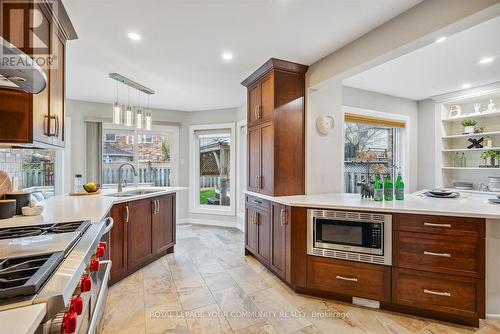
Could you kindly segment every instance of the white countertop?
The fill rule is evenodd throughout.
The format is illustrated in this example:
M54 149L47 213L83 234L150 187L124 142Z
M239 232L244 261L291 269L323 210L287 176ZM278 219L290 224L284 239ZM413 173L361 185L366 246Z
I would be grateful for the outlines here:
M30 334L35 332L42 321L46 313L46 304L42 303L13 309L1 312L0 313L0 321L2 333L17 334Z
M463 192L459 198L450 199L432 198L424 196L420 192L413 194L407 194L404 201L376 202L372 200L364 199L358 194L336 193L274 197L246 191L247 194L258 197L289 206L313 208L346 210L378 212L405 213L454 216L493 219L500 219L500 205L489 204L487 196L474 196ZM488 198L496 198L493 195Z
M81 196L58 195L45 200L39 203L44 206L42 215L30 217L18 216L8 219L0 220L0 228L18 226L34 225L57 222L65 222L83 220L89 220L92 222L97 222L103 220L111 208L114 204L132 201L144 198L159 196L188 189L184 187L125 187L122 192L134 191L139 189L158 190L158 192L128 197L110 197L104 195L116 193L116 188L103 189L100 194Z

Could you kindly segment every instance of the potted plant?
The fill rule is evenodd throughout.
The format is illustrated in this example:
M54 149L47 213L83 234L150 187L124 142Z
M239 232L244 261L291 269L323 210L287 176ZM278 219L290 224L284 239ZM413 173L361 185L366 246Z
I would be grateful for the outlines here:
M487 160L490 159L490 165L491 167L495 167L496 165L496 159L500 158L500 153L499 151L495 151L492 150L484 152L481 154L481 158L485 160L485 164Z
M464 128L464 134L473 134L475 131L475 125L477 125L477 122L474 120L463 120L462 123L461 123Z

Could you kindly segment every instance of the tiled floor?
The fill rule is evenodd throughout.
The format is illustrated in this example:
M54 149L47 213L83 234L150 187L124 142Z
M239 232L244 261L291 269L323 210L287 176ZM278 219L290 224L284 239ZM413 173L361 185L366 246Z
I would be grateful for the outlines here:
M482 321L480 329L465 327L377 310L371 310L330 300L325 300L296 294L275 277L252 257L243 255L243 234L235 229L193 225L182 225L178 228L176 252L155 262L113 286L109 294L104 323L104 333L213 333L334 333L338 334L373 333L410 333L429 334L454 333L461 334L472 333L485 334L500 333L500 321Z

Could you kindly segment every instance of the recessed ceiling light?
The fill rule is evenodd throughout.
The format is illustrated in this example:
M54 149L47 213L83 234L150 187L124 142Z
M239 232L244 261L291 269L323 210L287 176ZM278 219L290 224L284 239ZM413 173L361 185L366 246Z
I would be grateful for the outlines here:
M494 61L494 57L484 57L486 58L481 58L478 63L479 64L486 64L490 63Z
M233 59L233 54L230 52L223 52L221 56L223 60L229 61Z
M133 32L129 32L127 35L128 38L132 40L137 41L141 40L142 37L138 34Z
M444 42L447 38L446 36L444 36L437 38L435 41L435 43L440 43Z
M466 83L461 86L462 89L466 89L471 88L471 84L470 83Z

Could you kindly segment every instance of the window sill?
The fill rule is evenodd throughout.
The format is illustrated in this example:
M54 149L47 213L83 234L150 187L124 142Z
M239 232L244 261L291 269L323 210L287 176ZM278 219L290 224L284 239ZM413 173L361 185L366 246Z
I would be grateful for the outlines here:
M235 216L234 208L230 207L226 208L213 208L209 206L201 206L194 208L190 208L189 213L200 214L219 215L230 216Z

